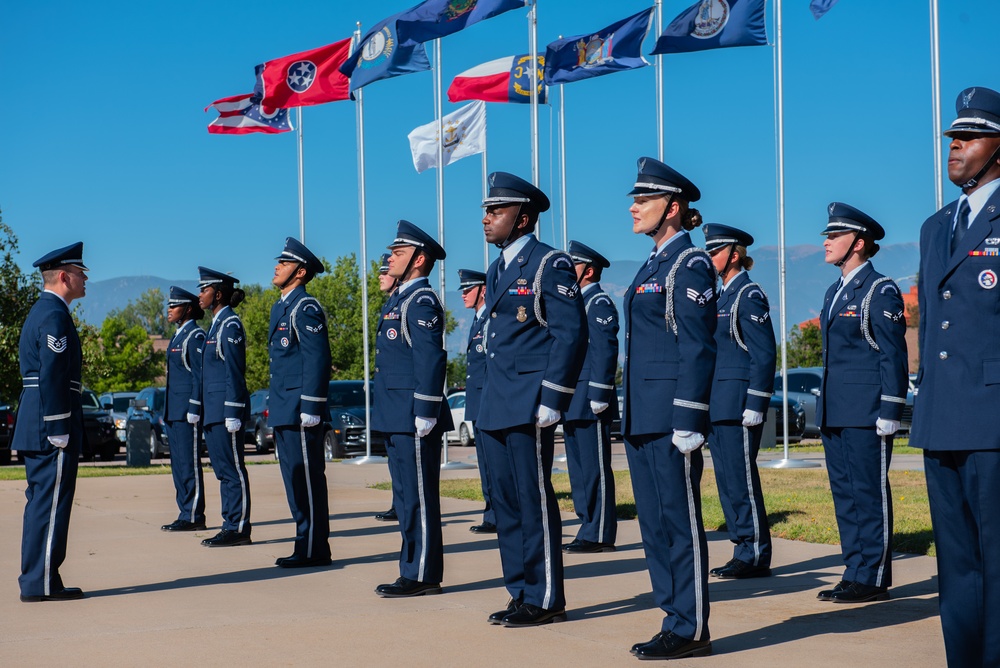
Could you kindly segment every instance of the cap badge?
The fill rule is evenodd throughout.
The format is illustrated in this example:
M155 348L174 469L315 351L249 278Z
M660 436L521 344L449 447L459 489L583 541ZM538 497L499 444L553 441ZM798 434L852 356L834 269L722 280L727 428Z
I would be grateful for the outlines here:
M496 176L495 173L490 175L489 180L489 184L491 188L495 186L495 180Z
M835 205L831 203L828 208L829 215L833 215L834 209L835 209Z
M638 162L639 172L643 171L646 163L646 158L641 158Z
M977 89L973 88L967 94L963 93L962 96L962 100L963 108L968 108Z

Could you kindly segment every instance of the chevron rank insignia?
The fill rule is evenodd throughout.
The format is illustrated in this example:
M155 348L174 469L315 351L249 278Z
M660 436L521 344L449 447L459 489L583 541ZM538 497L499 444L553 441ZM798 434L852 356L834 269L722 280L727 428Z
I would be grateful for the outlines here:
M579 291L579 287L576 283L571 286L558 285L557 290L561 295L565 296L570 299L575 299L575 298Z
M418 319L416 323L420 326L430 329L434 327L438 321L438 316L426 321Z
M595 317L595 320L597 323L605 326L610 324L614 319L613 315L606 318Z
M697 290L688 287L686 293L688 298L695 302L700 307L706 306L714 294L714 289L710 288L700 294Z
M306 330L312 333L318 333L322 331L323 327L322 323L315 326L307 325L305 326Z
M898 322L903 319L903 311L901 311L894 313L887 311L883 311L883 315L887 318L894 322Z
M63 337L58 339L51 335L47 335L47 346L54 352L58 354L64 352L67 348L67 337Z
M762 324L766 323L769 318L769 313L765 313L759 316L757 315L751 314L751 320L758 323Z

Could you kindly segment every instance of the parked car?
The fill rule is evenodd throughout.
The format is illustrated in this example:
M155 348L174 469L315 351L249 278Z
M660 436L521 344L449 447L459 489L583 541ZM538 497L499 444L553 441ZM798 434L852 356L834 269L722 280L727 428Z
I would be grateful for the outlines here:
M85 388L82 391L82 400L85 438L83 446L82 457L88 461L98 457L103 461L112 461L119 452L121 444L116 435L114 421L109 412L103 409L95 392Z
M618 409L618 417L611 422L611 435L612 439L616 438L623 439L622 428L622 419L621 417L624 413L623 387L619 386L616 389Z
M462 446L466 447L475 445L473 423L465 419L466 394L464 390L451 393L446 399L450 408L455 429L446 433L446 437L449 442L457 442Z
M13 432L14 420L14 411L0 399L0 465L7 465L11 463L11 447L10 445Z
M364 380L336 380L330 382L328 394L328 406L331 418L330 422L325 423L324 448L327 462L335 459L366 454L367 448L366 436ZM371 454L386 455L384 437L376 432L371 433Z
M169 439L164 424L165 396L165 387L148 387L136 394L127 410L126 417L126 425L134 420L148 420L151 426L149 447L151 458L169 456Z
M801 440L805 431L806 423L806 412L801 403L790 396L788 400L789 410L789 442L797 442ZM781 392L776 392L770 399L768 420L774 419L777 439L783 439L784 431L783 409L784 409Z
M266 388L253 392L250 396L250 418L245 431L247 442L254 442L257 453L264 454L274 449L274 439L273 430L268 424L268 407L267 403L269 392Z
M819 397L823 373L822 367L790 368L787 373L788 379L788 397L800 403L805 412L805 426L803 438L818 438L821 433L816 421L817 398ZM775 394L779 396L782 391L782 380L780 372L775 379Z
M131 401L137 397L138 393L134 392L109 392L100 395L99 399L101 408L110 412L115 424L117 438L124 446L126 439L126 424L128 416L128 411Z
M908 389L906 398L906 402L904 406L900 423L899 433L909 435L912 425L915 397L917 393L917 388L915 384L917 376L917 373L910 373L908 381Z

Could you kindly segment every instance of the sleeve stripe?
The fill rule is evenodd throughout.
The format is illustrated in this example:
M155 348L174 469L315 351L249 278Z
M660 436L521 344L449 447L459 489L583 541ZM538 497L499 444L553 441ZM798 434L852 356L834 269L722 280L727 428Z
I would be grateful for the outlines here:
M70 418L73 413L66 413L62 414L46 416L43 416L43 421L55 421Z
M241 408L245 407L245 403L241 403L231 402L226 401L223 405L230 407L236 407Z
M193 399L189 399L189 403L201 406L201 402Z
M883 401L892 403L896 403L905 404L906 400L905 398L895 397L883 394L880 398L882 402Z
M305 395L300 395L302 400L318 402L326 402L328 397L316 397Z
M696 410L705 411L709 411L709 405L707 404L684 400L675 398L673 401L673 405L677 407L687 408Z
M764 392L751 389L748 389L747 392L750 395L766 398L770 398L773 394L771 393Z
M414 392L414 399L426 401L437 402L441 402L444 397L438 396L433 396L421 394Z
M569 388L558 385L549 381L543 380L542 382L542 386L559 392L571 395L575 393L575 388Z
M600 389L606 389L613 390L615 385L610 385L598 383L593 381L589 381L588 384L590 387L594 387Z

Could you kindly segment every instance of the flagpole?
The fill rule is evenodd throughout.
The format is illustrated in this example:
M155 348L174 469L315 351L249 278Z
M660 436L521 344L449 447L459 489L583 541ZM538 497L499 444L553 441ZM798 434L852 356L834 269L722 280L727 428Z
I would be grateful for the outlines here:
M933 112L933 136L935 179L935 205L937 211L943 207L943 173L942 143L941 139L942 133L940 87L940 66L938 8L938 0L930 0L931 57L932 90Z
M371 456L371 384L369 334L369 309L367 275L367 252L365 163L363 89L358 89L355 94L356 98L356 114L358 157L360 242L360 269L362 304L363 363L365 387L365 421L366 453L364 457L344 460L344 463L357 464L374 464L387 462L387 458L379 456ZM361 41L360 22L357 26L352 45L352 54Z
M487 152L485 142L482 154L482 184L483 200L485 201L488 196L488 171ZM490 263L489 258L489 246L484 233L483 237L484 265L483 265L485 273L487 271Z
M663 79L662 75L663 61L662 54L655 55L655 76L657 143L657 159L662 162L664 149L664 137L663 116L664 112L663 95ZM662 0L656 0L655 4L657 31L657 35L662 34Z
M302 107L296 107L297 122L298 176L298 190L300 242L305 243L304 204L304 183L303 160L303 134Z
M568 85L564 84L560 86L559 127L559 140L560 166L561 200L560 204L562 217L562 246L563 250L568 249L568 224L567 201L566 160L565 155L566 147L565 124L565 91Z
M531 0L531 8L528 15L529 25L530 64L531 73L530 77L531 93L530 99L531 103L531 145L532 167L532 184L538 187L540 178L539 171L538 106L539 106L537 73L538 67L537 36L537 0Z
M783 107L783 72L781 6L783 0L775 0L775 20L776 42L775 47L777 103L777 160L778 182L778 230L779 252L779 307L781 338L780 338L782 377L783 431L784 458L779 460L773 460L759 464L763 468L807 468L819 466L815 463L803 460L794 460L789 458L789 420L787 362L786 286L785 213Z

